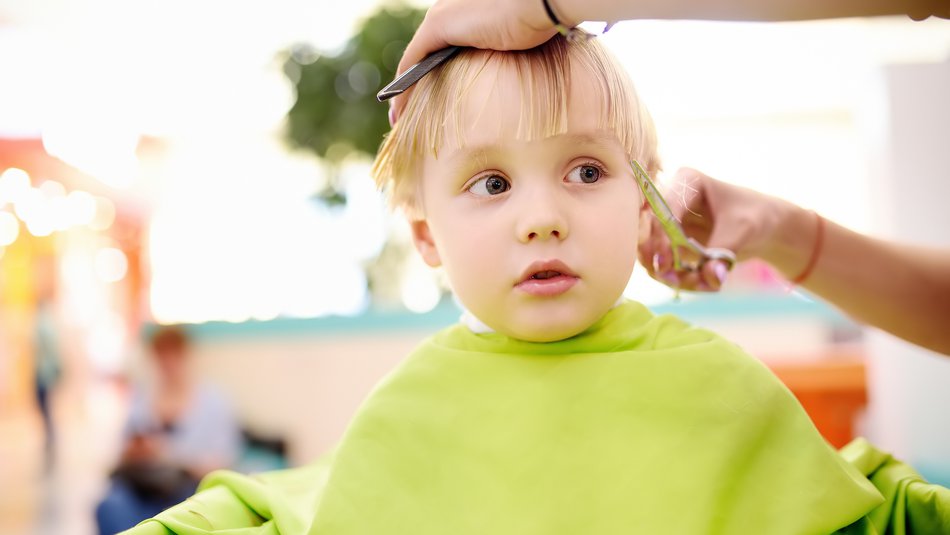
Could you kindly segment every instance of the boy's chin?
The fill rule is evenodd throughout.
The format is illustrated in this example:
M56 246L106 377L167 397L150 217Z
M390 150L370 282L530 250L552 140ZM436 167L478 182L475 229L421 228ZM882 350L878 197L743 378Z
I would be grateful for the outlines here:
M527 342L538 343L544 343L555 342L567 339L577 335L588 329L592 325L585 322L571 322L568 324L557 324L547 323L536 325L523 325L507 326L510 328L496 329L499 332L515 339Z
M536 343L544 343L561 341L581 334L598 322L615 304L617 300L594 300L578 298L576 299L559 299L555 301L539 300L532 303L521 302L511 304L492 311L469 308L468 310L494 331L520 341Z

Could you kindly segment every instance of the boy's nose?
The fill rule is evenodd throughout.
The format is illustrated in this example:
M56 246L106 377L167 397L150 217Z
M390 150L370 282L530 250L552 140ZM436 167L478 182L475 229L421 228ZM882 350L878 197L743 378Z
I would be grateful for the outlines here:
M518 218L517 231L519 240L523 243L527 243L533 241L553 239L562 240L568 237L568 225L563 213L554 200L542 195L527 199L523 205Z

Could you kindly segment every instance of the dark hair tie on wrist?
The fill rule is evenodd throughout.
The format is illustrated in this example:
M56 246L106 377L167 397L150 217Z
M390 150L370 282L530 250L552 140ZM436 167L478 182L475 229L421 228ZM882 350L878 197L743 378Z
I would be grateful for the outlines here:
M584 40L593 38L595 35L576 27L567 27L558 18L550 4L550 0L542 0L544 8L555 29L562 35L566 37L568 41ZM609 23L605 26L604 33L613 25Z
M550 5L549 0L542 0L545 10L548 16L553 23L556 28L561 29L558 27L563 27L563 26L557 17Z

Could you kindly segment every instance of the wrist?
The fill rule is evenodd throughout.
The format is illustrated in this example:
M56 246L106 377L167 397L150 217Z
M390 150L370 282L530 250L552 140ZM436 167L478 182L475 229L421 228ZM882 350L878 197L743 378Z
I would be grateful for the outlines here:
M764 260L781 272L789 281L798 276L807 268L814 249L817 231L816 218L814 213L791 203L783 202L776 207L776 217L773 230L767 241L768 245L760 256Z

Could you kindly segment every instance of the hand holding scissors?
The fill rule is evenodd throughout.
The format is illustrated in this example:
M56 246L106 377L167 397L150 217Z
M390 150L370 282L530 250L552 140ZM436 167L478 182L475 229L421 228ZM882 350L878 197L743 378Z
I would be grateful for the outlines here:
M636 160L632 160L631 165L637 182L659 225L658 231L662 232L668 242L669 253L666 259L661 252L654 252L644 265L651 275L677 290L715 291L719 289L727 273L736 262L736 254L729 249L717 247L706 247L694 238L687 235L683 227L647 173ZM652 232L655 246L657 232Z

